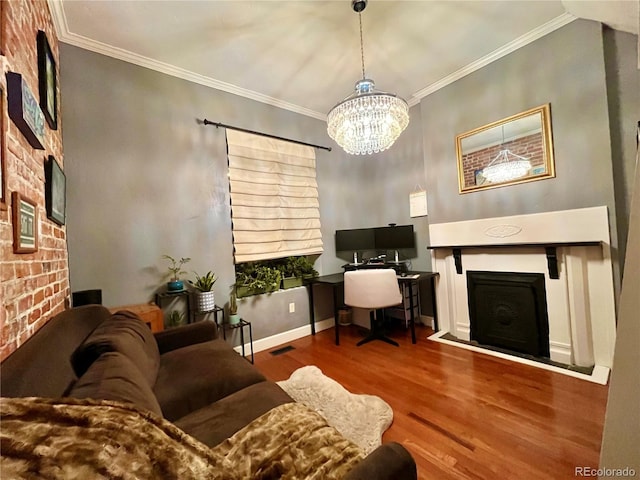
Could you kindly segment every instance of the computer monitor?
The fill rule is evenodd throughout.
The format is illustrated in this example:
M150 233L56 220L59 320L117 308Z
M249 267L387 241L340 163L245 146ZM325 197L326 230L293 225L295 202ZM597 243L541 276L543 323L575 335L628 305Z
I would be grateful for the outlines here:
M341 252L350 251L354 253L354 264L358 264L357 258L357 254L359 251L372 250L376 250L374 231L372 228L364 228L362 229L336 230L335 235L335 240L336 252Z
M377 250L396 250L395 261L398 262L398 255L397 250L404 249L415 248L415 243L413 225L404 225L400 226L393 226L374 228L374 235L375 245Z

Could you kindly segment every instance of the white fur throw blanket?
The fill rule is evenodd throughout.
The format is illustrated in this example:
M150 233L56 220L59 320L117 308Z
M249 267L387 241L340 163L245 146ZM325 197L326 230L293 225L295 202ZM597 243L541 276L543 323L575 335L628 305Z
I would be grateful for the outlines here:
M336 381L324 375L317 366L305 366L294 371L288 380L277 382L293 399L312 408L326 419L328 424L334 427L346 437L355 443L368 454L382 444L382 434L393 422L393 411L387 403L377 396L351 393Z

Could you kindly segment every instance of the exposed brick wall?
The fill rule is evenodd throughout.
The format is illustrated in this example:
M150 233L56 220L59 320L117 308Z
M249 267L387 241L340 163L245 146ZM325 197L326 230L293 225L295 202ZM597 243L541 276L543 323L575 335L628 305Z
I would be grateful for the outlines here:
M21 74L34 94L38 99L37 30L45 30L57 64L59 80L59 66L58 43L53 26L49 9L46 0L12 0L0 1L2 70L0 82L4 98L2 116L5 139L3 151L6 177L6 204L0 204L0 251L1 255L0 274L0 330L1 334L0 361L16 349L55 314L63 310L68 303L69 293L67 246L65 226L60 227L46 217L44 161L49 155L53 155L63 169L62 130L60 112L60 95L58 87L58 130L51 130L46 124L45 131L45 150L33 149L12 121L7 117L6 72L11 71ZM14 254L11 212L11 194L15 190L37 203L39 211L39 248L35 254Z
M464 181L466 186L472 186L476 184L475 176L475 172L489 165L493 159L497 156L500 150L507 149L511 152L529 159L533 169L544 164L544 159L542 145L542 133L519 138L515 140L476 151L463 156L464 174Z

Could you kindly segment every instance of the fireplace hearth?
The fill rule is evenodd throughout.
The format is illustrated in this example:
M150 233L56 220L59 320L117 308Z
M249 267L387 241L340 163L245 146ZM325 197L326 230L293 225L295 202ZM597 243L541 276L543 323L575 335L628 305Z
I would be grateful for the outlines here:
M549 358L549 329L544 274L535 273L498 272L484 271L467 271L467 285L471 339L482 345L496 347L543 358Z

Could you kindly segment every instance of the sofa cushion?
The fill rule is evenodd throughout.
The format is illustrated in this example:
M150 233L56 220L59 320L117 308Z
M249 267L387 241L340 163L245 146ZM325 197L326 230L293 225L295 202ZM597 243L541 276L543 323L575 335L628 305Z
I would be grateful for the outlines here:
M175 421L176 426L205 444L212 447L223 441L266 412L279 405L294 401L279 386L272 382L264 381L249 386L226 397L191 413Z
M151 389L143 375L130 359L119 352L108 352L103 354L91 365L87 371L75 384L69 393L69 397L80 398L89 398L101 400L115 400L130 403L140 408L147 409L161 416L162 411Z
M63 396L76 378L69 359L74 351L97 326L111 315L104 306L90 305L66 310L53 317L2 363L0 378L0 390L3 397L29 397L34 396L54 398Z
M75 351L71 359L74 369L78 377L82 376L88 369L103 353L117 351L128 357L144 376L149 386L153 386L158 372L160 355L156 341L148 326L134 313L127 311L118 311L108 319L101 323Z
M191 412L255 383L264 381L265 377L248 362L234 351L225 341L218 339L174 350L161 355L159 372L153 389L166 419L173 421Z

